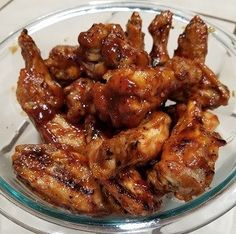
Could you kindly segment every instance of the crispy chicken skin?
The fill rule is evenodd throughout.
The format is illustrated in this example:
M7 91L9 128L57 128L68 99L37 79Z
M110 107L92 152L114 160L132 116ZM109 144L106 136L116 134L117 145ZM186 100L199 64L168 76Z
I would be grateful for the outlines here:
M179 36L178 43L178 47L175 51L175 56L185 57L186 58L194 60L200 62L204 62L207 52L208 29L207 26L201 18L197 14L190 22L186 27L184 32Z
M142 20L138 12L134 12L128 22L126 26L126 35L129 42L133 47L139 49L144 50L144 34L142 31Z
M169 62L169 67L161 67L153 68L147 67L143 68L137 67L120 68L115 70L110 71L103 77L108 80L106 84L96 83L92 89L93 102L95 107L96 113L102 121L111 122L114 127L136 127L145 117L147 113L161 106L167 100L171 93L197 83L200 79L202 74L199 68L194 65L192 61L185 59L175 58Z
M77 213L83 213L93 215L101 215L107 213L100 187L94 179L87 165L87 158L75 151L70 146L55 144L57 145L50 144L45 145L25 145L17 146L15 154L13 156L13 167L19 179L36 192L44 199L58 206L66 208Z
M143 164L157 157L161 150L163 144L168 137L169 133L170 120L169 116L162 112L156 112L150 116L138 127L121 132L110 139L103 141L95 152L90 152L89 157L90 167L95 177L101 179L107 179L116 175L119 171L125 167L138 164Z
M158 190L165 192L173 192L178 199L187 201L204 192L209 187L214 175L214 168L216 160L217 160L219 147L225 145L225 141L216 133L210 131L205 128L202 119L202 111L195 102L189 102L185 113L180 117L169 138L164 144L160 162L156 163L153 169L148 174L148 179L153 186Z
M150 189L146 181L143 180L137 170L129 168L121 172L113 179L105 180L101 180L101 184L103 185L105 190L120 203L125 210L130 214L141 215L146 215L152 213L158 209L160 204L155 199L153 195L150 191Z
M50 73L56 80L61 81L70 81L78 79L80 77L82 70L78 63L78 57L79 47L77 46L61 45L59 45L55 47L50 51L49 57L45 62L46 66L47 66Z
M156 16L149 26L148 29L153 39L153 46L151 51L150 54L152 66L162 65L166 63L165 62L169 60L169 55L167 50L167 46L169 35L170 30L172 26L172 16L173 14L169 11L163 11L158 15L156 15Z
M27 30L23 30L18 40L20 46L22 51L22 55L25 61L25 68L20 71L20 75L18 80L16 93L17 99L20 104L22 108L35 123L36 125L48 120L53 117L55 113L60 109L64 102L63 95L63 91L61 87L53 80L40 54L39 50L32 39L27 33Z

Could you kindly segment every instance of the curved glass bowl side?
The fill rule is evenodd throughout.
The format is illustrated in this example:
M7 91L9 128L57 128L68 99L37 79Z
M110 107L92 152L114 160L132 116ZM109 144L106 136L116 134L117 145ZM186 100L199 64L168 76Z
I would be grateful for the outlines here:
M7 196L4 193L5 203L8 202L15 205L14 212L10 212L8 209L2 210L3 207L0 208L0 212L7 217L18 224L32 231L36 231L40 230L44 233L50 233L49 230L54 230L56 225L60 225L60 231L65 234L69 230L74 230L90 231L98 233L108 233L116 231L127 233L151 230L163 230L164 234L168 229L168 233L179 233L188 231L192 231L209 223L225 213L236 205L236 200L232 203L226 204L236 196L236 183L231 179L236 178L235 174L233 178L227 178L228 185L224 188L228 190L226 194L221 188L215 188L213 192L216 196L205 205L195 206L193 210L190 214L184 212L177 217L169 218L163 220L157 216L143 221L139 219L133 219L132 222L122 222L122 220L118 221L117 223L111 222L107 225L102 219L102 223L98 222L96 223L94 219L91 219L91 222L79 223L79 224L68 222L62 222L56 218L52 218L52 215L48 221L47 216L51 214L47 213L46 216L39 213L32 212L32 209L26 208L20 201L16 202L14 197L13 199L11 195ZM215 200L221 204L225 208L220 212L212 212L212 207L215 208ZM25 214L21 217L17 216L18 212L22 213L22 208ZM24 221L29 218L33 221L29 224ZM19 195L17 199L22 199ZM205 215L208 219L204 219ZM197 216L198 220L195 220ZM188 225L192 222L192 225ZM46 211L48 210L46 206Z
M204 205L207 201L212 200L232 183L236 180L236 168L235 166L230 175L217 186L213 188L194 200L180 206L176 208L154 214L149 216L136 218L132 217L122 218L112 218L112 220L108 218L94 218L86 216L72 214L53 208L48 207L27 197L20 192L16 190L0 177L0 188L8 199L12 202L31 213L41 218L57 224L69 227L73 224L75 228L81 228L81 225L88 225L93 226L93 229L101 225L105 225L113 230L117 229L124 230L124 225L142 223L143 228L153 228L153 226L157 227L165 223L171 223L175 218L180 217L199 207ZM108 3L101 5L89 5L54 13L39 19L25 27L31 32L59 21L66 19L75 15L90 13L97 11L120 11L118 10L128 11L139 10L149 12L158 12L164 9L170 9L170 7L153 4L149 4L140 2L125 2L121 3ZM223 40L220 36L220 42L234 55L236 54L235 49L224 38L229 37L222 30L218 31L224 35ZM177 9L171 9L177 18L180 18L187 22L192 17L191 13L187 14ZM17 35L20 30L18 30L0 44L0 48L9 40ZM62 220L66 221L63 223L60 221ZM215 35L219 38L218 34ZM233 37L228 39L232 40Z

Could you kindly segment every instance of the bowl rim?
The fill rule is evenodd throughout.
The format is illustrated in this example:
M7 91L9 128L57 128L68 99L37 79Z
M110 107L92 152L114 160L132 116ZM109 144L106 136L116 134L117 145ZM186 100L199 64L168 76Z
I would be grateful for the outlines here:
M218 194L223 192L236 181L236 168L234 168L230 175L217 186L193 200L178 207L166 211L155 213L151 215L143 217L128 217L110 220L109 218L97 218L81 215L76 215L60 211L35 202L16 190L0 177L0 189L6 198L15 204L28 212L45 219L54 218L48 222L53 222L59 225L68 226L68 224L63 224L59 221L64 220L70 224L72 222L78 224L87 224L95 226L105 225L113 227L121 225L125 223L133 223L148 222L152 220L159 220L158 223L171 222L178 216L183 215L206 204L208 200L213 200ZM72 17L71 14L75 14L79 12L83 14L88 13L108 11L114 10L113 7L117 10L128 10L132 11L137 10L141 10L147 12L159 12L160 10L169 9L174 13L175 17L179 17L184 21L188 22L193 17L194 13L179 9L171 6L161 5L155 2L135 1L105 1L101 2L93 2L88 4L53 12L38 18L37 19L12 33L0 43L0 51L6 43L17 35L18 35L22 28L27 28L30 34L53 23L43 26L43 23L48 21L50 19L56 19L60 18L60 21ZM236 36L225 31L204 19L207 24L212 26L218 31L213 33L214 37L226 46L232 54L236 56L236 48L235 50ZM232 46L228 42L221 38L218 33L221 33L232 42ZM36 28L40 23L42 24L41 28Z

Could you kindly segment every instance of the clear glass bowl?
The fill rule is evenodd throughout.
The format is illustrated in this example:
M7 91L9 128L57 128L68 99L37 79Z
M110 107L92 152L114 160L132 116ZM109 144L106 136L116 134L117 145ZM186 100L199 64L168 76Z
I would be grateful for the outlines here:
M210 222L220 216L233 207L236 203L236 100L235 96L236 90L236 40L234 36L209 23L210 30L209 41L209 50L206 63L231 90L232 95L228 106L219 108L215 111L218 115L221 123L218 130L229 143L221 149L219 158L216 164L216 173L210 189L200 196L190 202L184 203L176 200L168 199L163 210L152 215L144 217L116 217L94 218L83 215L76 215L55 207L41 200L19 182L14 175L11 164L11 156L14 149L7 152L6 148L0 152L0 189L2 196L0 196L0 212L15 222L35 232L52 233L69 233L74 233L78 230L91 231L98 233L112 232L117 231L130 233L151 230L168 233L180 233L196 229ZM37 20L30 24L25 26L33 37L42 52L42 56L46 57L50 49L57 44L77 44L77 37L79 32L86 30L94 23L100 22L105 23L112 22L120 24L124 27L128 19L133 11L139 11L142 17L147 50L151 50L152 40L147 31L147 27L156 14L163 10L169 9L175 14L168 47L171 55L177 44L177 38L193 15L171 7L159 5L155 3L136 1L138 2L111 2L91 4L50 14ZM0 125L0 137L1 147L9 144L21 125L27 120L27 116L23 113L16 100L15 94L16 84L20 68L24 65L17 43L17 39L20 29L4 40L0 45L0 104L1 108ZM38 134L30 123L16 143L36 143L40 141Z

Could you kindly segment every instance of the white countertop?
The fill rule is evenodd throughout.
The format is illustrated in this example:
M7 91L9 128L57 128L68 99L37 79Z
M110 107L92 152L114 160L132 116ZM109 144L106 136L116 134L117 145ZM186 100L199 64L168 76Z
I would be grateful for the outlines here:
M0 0L0 20L1 24L0 29L0 41L1 41L12 32L37 18L38 17L53 11L72 7L89 2L85 0L39 0ZM206 15L212 16L216 18L222 18L226 20L210 18L208 20L224 27L232 33L235 29L236 15L236 5L235 0L213 0L215 1L207 0L167 0L163 1L155 1L162 4L174 6L181 8L192 10L196 12L200 12ZM192 232L192 234L234 234L236 231L236 208L233 209L213 222L196 231ZM28 234L32 233L22 228L0 215L0 234L11 234L15 233L20 234Z

